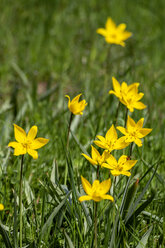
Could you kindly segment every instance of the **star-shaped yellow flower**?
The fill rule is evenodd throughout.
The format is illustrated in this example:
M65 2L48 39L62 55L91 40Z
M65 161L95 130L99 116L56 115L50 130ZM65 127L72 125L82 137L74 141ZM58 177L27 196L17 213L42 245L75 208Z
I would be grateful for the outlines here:
M113 201L114 201L114 198L106 193L110 190L111 184L111 179L106 180L100 183L99 180L95 180L92 185L83 177L81 175L81 179L84 190L85 191L87 195L86 195L79 197L79 200L80 202L89 200L93 200L97 202L102 201L100 200L107 199Z
M113 94L117 97L118 97L121 102L122 103L132 112L136 109L142 110L142 109L146 108L146 104L145 106L140 100L144 95L142 92L138 93L138 88L140 84L138 83L134 83L128 86L126 82L122 82L121 86L120 83L113 77L112 76L112 81L114 90L110 90L109 93L109 94Z
M85 107L87 104L85 100L83 100L79 102L79 99L82 94L80 94L78 95L70 101L70 96L66 95L64 96L67 97L69 99L68 103L68 107L71 113L73 113L75 115L83 115L83 111L85 108Z
M118 139L117 133L115 128L113 124L110 129L107 132L105 136L105 137L99 135L96 137L100 140L98 141L99 140L94 141L95 144L101 148L102 148L109 151L110 152L114 150L119 150L124 148L128 146L129 144L125 142L122 138L122 137Z
M132 34L131 32L125 31L126 27L126 24L122 23L117 26L116 25L110 17L107 20L106 25L105 23L105 28L98 28L96 32L101 35L104 36L107 43L116 44L120 45L124 47L125 46L125 42L124 41L128 39Z
M135 122L129 115L127 121L127 126L126 128L119 126L118 125L117 129L126 136L121 137L127 144L130 143L134 142L136 144L140 147L142 146L142 143L141 138L142 138L149 134L152 130L152 129L147 128L143 128L143 126L144 118L141 118L136 124Z
M39 158L38 157L38 152L35 150L42 147L48 143L49 139L41 138L35 138L37 134L37 126L32 126L32 127L26 136L26 132L20 127L15 124L14 125L14 132L16 141L12 142L9 143L8 146L14 148L14 155L17 156L22 155L27 153L33 157L35 159Z
M128 176L128 177L132 174L127 170L129 170L136 164L137 160L131 160L127 157L129 156L123 155L119 158L118 163L114 156L110 155L110 156L106 161L106 163L102 163L104 164L102 166L106 168L110 169L111 173L113 176L117 176L122 174Z
M93 165L98 165L102 166L103 163L106 162L107 158L110 156L109 152L105 151L102 153L102 155L100 155L100 153L95 149L97 148L94 148L91 144L92 151L91 149L91 154L92 156L90 157L87 155L83 153L82 155Z

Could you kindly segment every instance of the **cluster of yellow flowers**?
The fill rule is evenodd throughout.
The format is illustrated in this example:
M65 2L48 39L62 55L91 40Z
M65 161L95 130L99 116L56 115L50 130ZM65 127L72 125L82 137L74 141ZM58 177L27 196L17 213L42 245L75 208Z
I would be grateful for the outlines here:
M123 149L130 145L134 143L141 148L142 144L141 139L151 132L153 130L148 128L143 128L144 118L141 118L137 123L128 115L127 119L126 128L119 126L115 127L113 124L104 136L98 135L94 143L96 145L104 150L101 155L94 146L91 146L91 157L83 153L82 155L93 165L103 167L109 169L113 176L125 175L129 177L131 175L130 170L137 162L137 160L131 160L131 156L123 155L118 160L110 153L114 150L118 150ZM136 109L141 110L147 107L140 101L144 95L143 93L137 91L140 84L136 82L129 85L125 82L119 83L116 78L112 77L113 89L109 91L109 94L114 94L119 100L123 104L124 104L129 111L132 112ZM94 181L92 185L83 177L81 176L82 185L87 195L81 196L79 199L80 202L87 200L93 200L97 202L103 199L108 199L114 202L114 198L112 196L105 194L110 190L111 184L111 179L106 180L100 183L98 179ZM122 23L117 27L110 17L107 21L104 29L102 28L97 29L97 33L98 33L104 36L107 43L118 44L122 46L126 46L125 45L124 41L130 37L132 33L125 31L126 25ZM85 108L87 104L85 100L79 102L80 94L71 101L69 96L65 96L69 98L68 107L71 112L76 115L78 114L82 115ZM116 129L120 131L124 136L118 138Z
M140 140L153 130L148 128L143 128L144 118L141 118L137 123L128 115L127 121L126 128L119 126L117 128L124 136L118 138L117 132L114 125L112 125L105 135L105 137L98 135L96 140L93 143L104 150L101 155L94 146L91 146L91 157L83 153L82 155L93 165L100 166L109 169L113 176L118 176L122 174L129 177L132 174L128 171L137 163L137 160L131 160L127 155L122 155L117 161L111 153L114 150L119 150L125 148L133 142L140 147L142 146L142 141ZM121 102L132 112L135 109L133 108L140 109L146 108L146 105L138 101L143 97L144 93L138 93L138 89L139 83L134 83L128 86L124 81L121 86L114 77L112 78L114 91L109 91L110 94L116 95ZM101 183L97 180L94 181L92 186L84 177L81 177L83 187L87 195L79 197L79 201L89 200L100 201L103 199L108 199L112 201L114 200L112 196L105 194L110 190L111 184L111 179L106 180ZM87 104L85 100L79 102L80 94L70 101L70 97L66 96L69 98L68 107L72 114L78 115L82 115L85 108Z

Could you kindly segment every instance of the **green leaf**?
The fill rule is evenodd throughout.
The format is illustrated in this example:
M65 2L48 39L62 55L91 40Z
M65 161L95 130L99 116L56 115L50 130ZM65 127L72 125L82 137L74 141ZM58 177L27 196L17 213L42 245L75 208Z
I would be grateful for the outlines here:
M6 248L12 248L11 242L10 242L6 229L5 231L5 226L1 224L0 225L0 234L2 235Z
M151 226L143 236L139 243L136 247L137 248L145 248L149 237L153 227Z
M74 246L70 238L66 232L64 230L64 234L69 247L70 248L74 248Z
M49 217L46 222L42 228L41 232L40 236L41 234L41 239L45 234L46 232L48 235L48 229L51 225L52 222L54 218L62 208L66 202L68 197L70 193L69 191L67 194L60 204L56 207L54 209L52 213Z

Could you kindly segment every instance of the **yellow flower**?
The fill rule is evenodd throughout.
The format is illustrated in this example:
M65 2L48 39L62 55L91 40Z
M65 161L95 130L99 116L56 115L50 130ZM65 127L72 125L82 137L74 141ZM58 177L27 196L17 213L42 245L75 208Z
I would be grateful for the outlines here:
M128 177L132 174L127 170L129 170L136 164L137 160L131 160L127 157L129 156L123 155L119 158L118 163L114 156L111 155L107 160L105 164L104 162L102 166L106 168L110 169L111 173L113 176L117 176L122 174L128 176Z
M35 138L37 134L37 126L32 126L32 127L26 136L26 132L20 127L15 124L14 125L14 130L15 138L17 142L10 142L8 145L8 147L10 147L14 148L14 155L17 156L22 155L27 153L33 157L35 159L39 158L38 157L38 152L35 150L42 147L47 144L49 140L44 138Z
M124 141L123 141L122 137L118 139L117 133L115 128L113 124L110 129L107 132L105 136L105 138L102 136L98 135L97 138L100 140L98 141L99 140L94 141L95 144L100 147L104 149L109 151L110 152L114 150L119 150L124 148L128 146L129 144Z
M108 18L106 24L105 23L105 28L101 28L97 29L96 33L100 34L105 37L105 39L107 43L116 44L120 45L124 47L125 46L125 42L124 41L128 39L132 34L131 32L125 31L126 27L126 24L122 23L117 26L116 25L112 20L111 18Z
M122 82L121 86L120 83L113 77L112 76L112 81L114 90L110 90L109 93L109 94L113 94L117 97L118 97L122 104L123 103L132 113L134 110L134 108L140 110L146 108L146 105L139 101L144 95L142 92L138 93L138 88L140 84L138 83L134 83L128 86L126 82Z
M111 184L111 179L106 180L100 183L99 180L95 180L92 185L83 177L81 175L81 179L84 190L85 191L87 195L81 196L79 199L80 202L88 200L93 200L97 202L102 201L100 200L107 199L113 201L114 201L114 198L112 196L105 194L110 190Z
M121 139L127 143L130 143L135 142L140 148L142 145L142 143L141 138L142 138L149 134L152 130L153 129L146 128L142 128L143 126L144 118L141 118L136 124L135 122L129 115L127 121L127 126L126 128L119 126L118 125L117 129L126 136L121 137Z
M107 158L110 156L109 152L105 151L102 153L102 155L100 155L100 153L95 149L97 148L95 148L91 145L92 150L91 153L92 156L90 157L87 155L85 154L81 154L93 165L98 165L102 166L103 163L106 162Z
M3 211L4 209L4 205L0 203L0 211Z
M87 104L85 100L83 100L79 102L79 99L82 94L77 95L75 98L72 99L74 100L70 101L70 97L67 95L64 96L67 97L69 99L68 103L68 107L70 111L71 112L75 115L83 115L83 111L85 108L85 107Z

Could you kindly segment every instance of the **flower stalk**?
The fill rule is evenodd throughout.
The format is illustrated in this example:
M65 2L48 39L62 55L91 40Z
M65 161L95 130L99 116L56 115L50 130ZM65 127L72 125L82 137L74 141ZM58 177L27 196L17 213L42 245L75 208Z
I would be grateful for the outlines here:
M66 147L66 151L68 151L69 147L69 139L70 133L71 125L73 118L73 114L71 111L71 113L68 126L67 140ZM64 185L66 185L68 172L68 168L66 164L65 170Z
M94 236L95 234L94 239L94 248L97 248L97 202L94 202Z
M23 169L24 155L22 155L21 160L20 175L20 185L19 200L20 215L20 248L22 248L22 188L23 174Z
M73 113L71 113L69 121L68 129L67 138L67 143L66 148L68 151L69 145L69 139L70 133L71 125L73 118Z
M120 101L119 100L118 106L116 111L116 115L114 121L114 126L117 126L118 116L119 111L121 103L120 105Z

